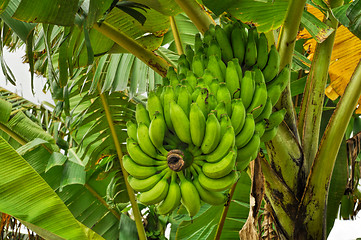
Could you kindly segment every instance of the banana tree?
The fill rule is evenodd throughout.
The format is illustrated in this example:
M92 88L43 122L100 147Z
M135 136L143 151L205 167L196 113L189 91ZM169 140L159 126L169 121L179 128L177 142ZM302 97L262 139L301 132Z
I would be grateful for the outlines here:
M360 38L359 19L359 1L347 2L337 0L306 2L320 10L323 19L318 20L312 12L305 9L306 1L280 0L265 2L247 0L218 2L203 1L201 5L194 0L178 1L89 1L57 2L20 0L3 2L1 17L3 24L2 46L9 46L8 34L18 37L26 46L26 55L31 71L47 77L49 87L56 102L54 117L62 125L53 128L52 137L43 135L33 144L47 150L49 164L57 165L56 161L72 157L78 160L66 165L67 172L86 170L94 172L103 160L113 171L112 181L106 181L99 191L103 191L106 184L112 189L115 208L111 208L97 192L83 178L82 189L69 189L50 184L78 220L89 226L93 226L79 212L75 200L66 195L85 191L92 194L121 224L119 237L134 236L135 228L140 239L163 237L165 224L171 223L171 238L186 239L236 238L248 233L254 237L259 233L271 233L274 228L278 236L285 239L313 239L326 238L332 227L346 184L347 158L342 144L351 134L350 128L357 132L358 128L349 123L357 122L358 116L353 116L361 91L360 63L347 71L353 72L347 80L347 88L337 94L342 97L331 102L325 96L325 90L333 86L337 91L337 84L328 82L332 50L337 47L334 43L340 22ZM151 91L158 85L162 85L169 67L177 67L177 57L187 49L186 45L193 46L194 35L199 32L204 34L210 26L229 18L257 25L258 32L265 32L269 43L275 43L280 55L280 66L292 65L291 79L274 109L287 109L286 118L278 129L277 135L262 147L262 152L248 169L252 182L244 172L231 190L232 202L226 206L211 207L205 204L197 215L191 220L182 209L166 217L159 216L151 206L147 210L149 223L144 226L140 209L145 207L136 201L135 194L127 180L128 174L121 165L122 156L126 152L124 144L126 137L125 122L134 118L134 104L147 101L142 93ZM1 112L2 130L9 140L14 139L20 144L25 146L36 139L19 137L8 123L9 116L16 119L9 109ZM318 43L312 52L303 51L301 36L297 34L302 25ZM44 226L26 219L4 207L0 211L6 212L26 222L36 231ZM101 216L97 216L94 231L107 238L111 235L101 228ZM9 80L16 84L2 57L2 64ZM265 228L256 229L257 218L269 223ZM133 221L128 218L126 205L130 201ZM16 155L3 140L3 149ZM35 146L31 145L19 152L25 153ZM64 181L71 181L71 176L65 174ZM313 56L312 61L305 57L311 52ZM38 163L30 156L28 161L35 161L33 167ZM60 153L56 146L60 146L64 151ZM52 233L57 234L52 228L46 229ZM265 179L255 177L261 174ZM260 204L262 211L259 217Z

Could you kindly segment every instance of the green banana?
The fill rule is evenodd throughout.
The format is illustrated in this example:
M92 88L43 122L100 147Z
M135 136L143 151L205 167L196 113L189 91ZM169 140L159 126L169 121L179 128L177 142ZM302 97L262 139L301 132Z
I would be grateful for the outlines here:
M208 162L216 162L218 161L225 156L230 149L234 147L235 141L235 137L233 127L229 126L226 130L223 136L215 150L210 153L206 155L202 155L198 157L195 157L194 160L196 160L199 158L206 160Z
M195 187L196 187L199 194L201 200L211 205L220 205L225 203L226 201L227 203L228 198L227 194L225 194L221 192L212 192L207 190L201 186L198 179L198 175L192 166L191 169L193 177L193 183Z
M178 77L176 72L175 71L173 67L169 67L167 73L167 77L169 81L171 86L176 87L179 83Z
M233 58L232 61L233 62L237 72L239 81L239 86L241 81L241 80L243 76L243 72L240 64L238 58Z
M277 75L279 71L280 61L280 57L275 45L272 45L269 53L268 58L267 64L262 71L266 82L268 82L272 80Z
M218 59L217 58L218 62L222 75L225 76L226 74L226 70L227 66L226 66L225 62L221 61L223 60L219 58Z
M192 102L196 102L197 99L201 92L201 88L202 89L199 85L197 85L194 90L191 96L192 96Z
M135 140L137 140L137 124L136 124L133 122L129 120L130 121L127 121L126 125L127 129L127 133L128 137L133 138Z
M127 143L126 146L128 152L133 161L140 165L146 166L161 165L166 159L166 157L157 155L157 159L162 160L160 161L156 160L153 158L149 156L144 152L143 152L138 143L134 140L130 138L127 138L126 143Z
M242 129L245 122L246 112L246 110L241 99L233 99L232 102L232 114L230 120L231 118L232 125L234 129L234 130L236 136L241 130Z
M192 142L195 146L200 147L203 141L204 136L205 134L206 124L206 120L203 113L196 103L192 103L190 107L189 122L190 120L190 131Z
M210 178L221 178L229 174L234 169L236 161L237 152L232 150L230 152L219 161L214 163L211 163L207 162L202 165L202 170L205 175Z
M218 103L215 109L217 117L217 118L220 122L222 115L224 115L224 114L228 116L227 113L227 112L224 101L222 101Z
M252 114L248 113L246 117L244 125L242 129L235 138L235 144L237 148L241 148L245 146L251 139L254 134L255 128L255 122Z
M257 118L262 112L264 108L267 101L267 91L266 84L262 82L259 84L257 84L252 101L250 105L247 109L247 112L251 112L254 116L254 118Z
M138 124L138 128L136 134L138 140L139 146L144 153L153 158L155 158L160 154L158 154L156 149L151 140L149 134L149 128L142 122Z
M255 83L253 75L251 71L245 71L243 78L240 80L241 90L241 98L246 109L248 108L252 101L255 90Z
M259 83L265 83L265 81L262 71L257 67L255 67L253 71L255 81L256 85L257 83L261 84Z
M220 122L221 130L221 139L222 139L229 126L232 126L232 124L231 120L227 114L225 113L223 114L221 114L219 118L218 118Z
M205 133L202 144L201 145L201 149L204 154L206 154L210 153L216 148L220 141L220 124L217 118L214 113L215 112L211 112L210 114L209 112L206 122Z
M260 140L263 142L267 142L271 140L276 136L278 128L278 125L266 130L262 136Z
M280 124L283 120L287 111L285 108L282 109L272 113L268 119L266 119L266 131L280 125Z
M163 109L160 98L159 96L154 93L156 92L151 91L149 94L147 102L147 109L149 114L149 118L152 119L154 115L157 111L163 115Z
M243 147L237 150L237 163L240 162L242 162L244 160L251 160L255 159L259 150L260 144L260 137L258 133L259 132L255 132L250 141Z
M229 38L228 38L226 33L223 28L218 25L216 25L215 30L215 36L218 43L221 49L222 55L222 60L224 60L226 62L230 61L233 57L233 52L231 44Z
M290 67L288 63L273 80L267 83L267 88L269 88L273 86L274 85L280 85L282 91L284 90L289 83L290 79Z
M261 69L262 69L266 66L268 59L268 41L266 36L264 33L260 33L260 35L257 44L257 66Z
M168 192L169 187L168 178L169 178L171 174L171 170L169 170L169 171L154 187L149 190L138 195L137 198L140 202L146 205L152 205L161 202L166 196Z
M204 67L203 59L202 55L195 54L193 58L192 65L192 70L194 74L198 77L201 77L203 75L205 66Z
M178 59L178 70L179 70L179 66L180 64L184 64L184 68L185 66L188 70L190 67L190 65L187 59L187 56L185 54L181 54ZM178 72L179 75L179 71Z
M255 132L258 132L259 136L261 137L264 133L266 129L266 120L264 119L260 121L255 124Z
M150 122L149 114L144 105L140 103L136 105L136 120L138 124L141 122L142 122L148 126L149 126Z
M226 83L222 82L219 85L219 89L218 89L216 97L218 102L220 102L224 101L227 112L228 115L231 116L232 108L231 104L231 100L232 98L230 93L226 85Z
M192 102L191 95L188 90L186 86L185 85L181 85L178 96L177 104L181 107L187 116L189 116L190 106L190 105Z
M192 217L196 215L199 211L201 206L200 197L198 192L196 188L192 182L186 179L182 171L178 172L177 172L180 179L181 201L184 206L187 210L190 217Z
M255 28L250 28L248 31L248 37L246 47L245 55L244 60L245 66L250 67L251 67L256 64L257 58L257 48L256 41L257 33Z
M208 86L210 86L211 83L214 78L213 74L212 73L209 69L205 69L203 74L202 77L204 81L204 83Z
M170 114L172 123L175 131L180 140L188 144L192 144L192 141L190 131L190 124L189 120L187 116L183 110L178 104L173 101L173 102L170 103Z
M240 64L242 64L243 63L246 49L246 33L243 27L242 29L238 24L235 24L233 29L231 35L232 48L234 57L238 59Z
M262 112L262 113L253 121L258 122L264 119L268 119L272 112L272 103L270 98L268 97L267 96L267 101L264 108Z
M187 72L187 74L186 79L192 88L192 89L191 93L192 92L194 91L197 84L197 79L193 72L191 70Z
M208 191L217 192L223 191L228 189L236 182L238 178L238 173L237 175L236 171L232 171L227 175L221 178L216 179L205 176L200 167L195 164L192 166L194 166L198 173L198 178L200 185Z
M160 162L164 164L165 165L155 166L157 167L151 166L145 166L139 165L133 161L133 159L128 155L124 155L122 159L122 162L123 166L128 173L134 177L140 179L144 179L156 174L159 171L161 171L168 167L167 162L165 161L158 161Z
M216 97L217 92L219 88L219 82L217 78L213 78L211 84L209 85L210 93L214 94Z
M218 42L214 39L212 39L209 46L207 53L208 56L214 55L218 57L217 58L221 59L222 54L221 52L221 48L219 46Z
M240 81L236 67L233 61L230 61L229 63L228 61L228 65L226 69L225 79L226 85L233 99L234 98L239 98L240 96L240 90L239 92L240 86Z
M195 102L197 103L199 108L200 108L203 113L205 117L207 116L209 112L208 111L208 99L209 93L207 88L202 88L200 91L200 93L197 98Z
M187 59L191 66L193 60L194 52L191 46L187 44L185 47L185 54Z
M208 113L213 110L217 107L218 103L216 96L214 94L210 93L208 96L207 100L206 100L208 104L206 106L207 113Z
M175 99L175 94L172 86L165 86L164 89L165 89L163 97L163 107L164 119L166 123L167 127L170 131L174 132L174 128L170 117L170 102L174 101Z
M203 43L208 44L206 45L210 46L211 42L213 39L213 38L212 34L208 31L207 30L204 34L203 41Z
M170 181L168 192L165 198L157 207L158 213L162 215L165 215L170 213L176 208L180 205L181 197L181 191L179 185L177 181L177 176L176 172L173 172L171 178L171 183Z
M196 33L195 36L194 47L196 54L203 48L203 42L201 36L201 34L200 33Z
M128 181L131 187L137 192L144 192L149 190L155 186L169 170L168 167L158 174L156 174L144 179L138 179L131 175L128 175Z
M223 74L217 58L216 56L212 55L210 56L209 57L208 63L207 65L207 69L209 69L213 76L219 80L220 82L224 82L224 76Z
M149 136L151 141L156 148L165 156L167 156L168 152L168 151L164 149L163 144L165 134L166 130L166 124L162 114L160 112L156 111L150 124L149 129Z
M282 92L281 85L279 84L275 85L273 85L268 88L267 92L272 104L272 106L275 106L278 101L280 97Z

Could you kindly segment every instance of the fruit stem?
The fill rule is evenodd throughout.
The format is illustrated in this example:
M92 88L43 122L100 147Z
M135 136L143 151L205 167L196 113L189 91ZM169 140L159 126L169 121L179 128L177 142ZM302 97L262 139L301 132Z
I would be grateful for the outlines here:
M179 32L174 16L170 16L170 23L174 39L175 45L176 43L176 47L178 54L178 55L182 55L184 53L180 36Z
M185 164L184 157L184 153L180 150L177 149L169 151L169 152L167 156L167 160L169 168L174 171L178 172L182 170Z

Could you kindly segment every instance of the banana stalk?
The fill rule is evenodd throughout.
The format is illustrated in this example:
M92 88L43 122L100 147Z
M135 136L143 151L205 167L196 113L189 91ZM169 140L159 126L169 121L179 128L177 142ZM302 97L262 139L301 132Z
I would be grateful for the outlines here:
M174 16L170 16L170 23L173 35L177 50L178 54L178 55L182 55L184 53L180 36L176 22Z

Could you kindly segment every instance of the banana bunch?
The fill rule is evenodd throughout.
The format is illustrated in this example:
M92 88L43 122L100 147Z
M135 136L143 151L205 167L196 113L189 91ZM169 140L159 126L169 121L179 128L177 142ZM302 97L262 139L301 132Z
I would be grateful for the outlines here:
M256 29L239 22L228 24L226 29L212 24L202 39L200 34L196 34L194 48L186 46L185 53L179 57L177 69L170 67L163 81L165 83L149 93L147 104L137 104L135 115L136 122L127 122L127 147L128 155L124 155L122 163L129 176L128 180L132 188L139 193L136 198L142 203L147 205L156 204L159 214L169 214L181 205L186 208L190 217L197 215L202 202L214 205L224 204L228 198L228 191L238 178L238 171L246 168L251 160L256 159L261 143L269 141L276 135L278 128L287 111L283 109L275 111L274 107L289 82L290 72L289 65L279 70L280 60L278 52L274 46L269 47L264 33L258 34Z

